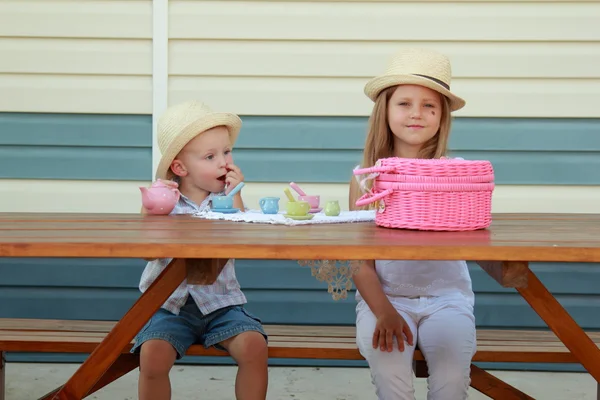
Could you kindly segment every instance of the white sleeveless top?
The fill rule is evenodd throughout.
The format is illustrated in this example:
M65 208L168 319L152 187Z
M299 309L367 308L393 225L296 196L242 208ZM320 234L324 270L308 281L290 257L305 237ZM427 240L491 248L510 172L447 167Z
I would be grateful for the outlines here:
M389 297L452 296L464 297L472 306L474 302L474 294L472 290L472 284L467 264L464 260L376 260L375 265L377 274L385 294ZM358 290L355 297L358 301L363 300Z
M465 261L459 260L376 260L375 265L377 274L385 294L389 297L452 296L457 295L465 298L473 306L474 300L474 295L468 267ZM356 296L356 300L363 300L358 290Z

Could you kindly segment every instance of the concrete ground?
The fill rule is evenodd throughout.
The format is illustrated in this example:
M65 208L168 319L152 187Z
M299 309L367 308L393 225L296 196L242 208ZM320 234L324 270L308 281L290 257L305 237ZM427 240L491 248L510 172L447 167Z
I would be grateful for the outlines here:
M367 368L271 367L268 400L376 400ZM589 374L579 373L554 373L499 371L490 372L537 399L550 400L596 400L596 382ZM198 366L176 365L171 374L173 390L173 399L185 399L234 400L234 383L236 368L231 366ZM28 400L35 399L64 383L77 368L77 364L44 364L6 363L7 400ZM107 400L137 400L137 380L138 374L136 370L91 396L90 399ZM426 400L426 379L417 379L415 385L418 400ZM469 400L482 400L488 398L471 389Z

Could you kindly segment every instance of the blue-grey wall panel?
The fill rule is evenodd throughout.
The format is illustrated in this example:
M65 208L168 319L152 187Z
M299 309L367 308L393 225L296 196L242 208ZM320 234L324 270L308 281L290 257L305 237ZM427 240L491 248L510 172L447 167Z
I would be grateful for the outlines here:
M116 259L8 259L0 259L0 317L15 317L85 319L118 319L139 295L137 287L144 264L142 260ZM270 323L323 323L352 324L354 320L354 304L353 293L346 301L334 301L327 292L326 284L313 278L308 267L302 267L292 261L276 260L237 260L237 274L248 298L250 308ZM543 263L531 265L533 269L552 292L558 294L560 300L586 328L600 328L600 323L594 311L600 306L600 264L572 264ZM476 265L470 265L474 289L477 295L476 306L478 326L528 327L544 327L543 323L530 309L514 289L502 288Z
M152 176L152 129L151 116L64 114L0 113L0 178L31 179L116 180L149 180Z
M151 116L56 114L0 113L0 178L41 179L147 180L151 178L151 147L152 129ZM452 155L473 159L489 159L494 164L498 184L539 184L594 185L600 184L600 119L532 119L456 118L450 143ZM354 165L358 164L364 142L367 119L360 117L274 117L242 116L244 126L234 153L235 160L243 169L249 182L287 182L348 183Z

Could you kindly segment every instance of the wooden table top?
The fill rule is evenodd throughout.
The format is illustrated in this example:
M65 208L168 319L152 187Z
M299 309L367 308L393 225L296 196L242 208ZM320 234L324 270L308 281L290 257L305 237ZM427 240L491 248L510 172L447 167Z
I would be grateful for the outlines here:
M516 261L600 262L600 214L495 214L490 229L467 232L429 232L381 228L372 223L324 224L291 226L204 220L190 216L144 216L136 214L86 214L0 213L0 257L114 257L137 258L175 257L190 258L300 259L450 259Z

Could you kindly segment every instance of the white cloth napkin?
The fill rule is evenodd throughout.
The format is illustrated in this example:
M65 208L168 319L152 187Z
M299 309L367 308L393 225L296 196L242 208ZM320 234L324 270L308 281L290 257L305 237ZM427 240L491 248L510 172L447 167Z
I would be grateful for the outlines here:
M339 216L332 217L326 216L324 212L316 213L311 220L296 220L285 217L285 213L281 212L277 214L264 214L259 210L248 210L245 212L240 212L231 214L227 214L215 212L208 210L195 213L194 216L202 219L219 220L224 220L238 222L258 223L279 224L291 226L298 225L337 223L367 222L375 220L375 210L346 211L342 211Z

